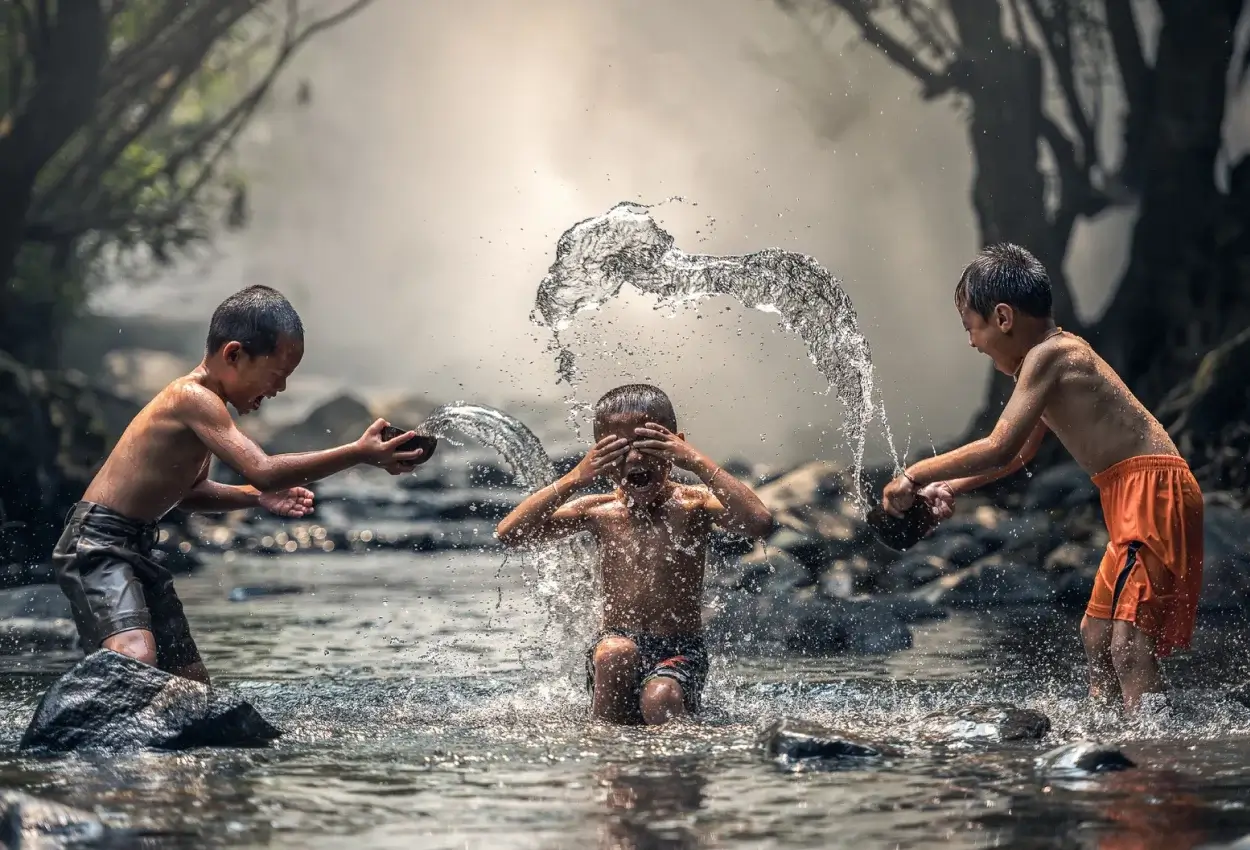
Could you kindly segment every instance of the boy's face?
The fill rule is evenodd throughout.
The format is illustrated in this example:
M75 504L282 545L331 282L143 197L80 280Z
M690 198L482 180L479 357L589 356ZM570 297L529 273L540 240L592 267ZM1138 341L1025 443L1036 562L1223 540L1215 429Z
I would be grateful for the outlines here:
M960 315L963 326L968 335L969 345L992 359L996 368L1005 374L1013 375L1018 364L1018 358L1012 349L1010 335L1014 322L1014 314L1010 305L998 304L987 319L966 305L960 308Z
M274 351L269 355L250 356L237 341L228 342L222 349L222 357L228 369L222 381L228 400L240 414L244 415L259 409L265 398L270 398L285 390L287 380L301 361L304 350L302 341L283 337Z
M652 418L645 413L609 416L595 423L595 441L607 436L621 437L631 444L629 450L621 463L607 470L604 474L635 504L646 505L654 503L662 494L672 468L671 462L652 455L645 454L636 449L633 444L641 439L634 430L644 426Z

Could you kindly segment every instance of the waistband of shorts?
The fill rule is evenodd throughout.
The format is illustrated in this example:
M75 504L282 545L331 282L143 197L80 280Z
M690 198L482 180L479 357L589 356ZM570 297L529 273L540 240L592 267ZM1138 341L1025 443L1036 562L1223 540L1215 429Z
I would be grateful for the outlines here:
M76 503L67 516L67 523L89 523L91 518L96 517L104 518L119 529L130 532L138 536L149 536L155 534L159 528L158 523L151 521L138 520L120 513L106 506L83 500Z
M1123 460L1091 476L1092 483L1100 490L1130 475L1142 472L1176 470L1190 472L1190 467L1183 457L1172 455L1142 455Z

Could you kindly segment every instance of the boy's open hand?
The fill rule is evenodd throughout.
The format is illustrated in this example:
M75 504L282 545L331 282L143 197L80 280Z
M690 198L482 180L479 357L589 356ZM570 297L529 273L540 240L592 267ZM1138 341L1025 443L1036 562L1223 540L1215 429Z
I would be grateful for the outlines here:
M416 436L416 431L408 431L389 440L382 439L382 431L389 424L383 419L379 418L370 426L356 443L363 462L385 468L391 475L397 475L412 471L425 453L420 449L407 452L398 451L399 446Z
M298 518L312 514L314 502L314 495L311 490L301 487L294 487L288 489L265 493L261 493L258 498L258 502L261 507L278 516Z
M916 496L928 504L936 517L940 520L948 519L953 515L955 495L950 485L945 482L938 482L922 487L916 492Z
M609 435L598 441L578 464L573 471L578 485L589 485L597 477L622 462L628 452L630 444L625 439Z
M634 429L639 438L632 444L640 453L670 461L678 467L699 474L709 465L707 460L681 436L673 433L660 424L649 422L643 427Z

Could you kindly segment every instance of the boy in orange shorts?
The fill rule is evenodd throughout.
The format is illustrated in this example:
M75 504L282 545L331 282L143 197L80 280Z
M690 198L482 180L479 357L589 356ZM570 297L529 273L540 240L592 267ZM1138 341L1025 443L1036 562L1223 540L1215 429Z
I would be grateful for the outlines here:
M1090 666L1090 693L1096 699L1113 700L1118 692L1127 710L1135 712L1145 694L1165 691L1156 660L1190 644L1202 580L1203 546L1203 500L1199 485L1165 429L1085 341L1055 326L1052 314L1052 297L1047 271L1027 250L1005 243L985 249L965 268L954 295L971 346L990 357L998 370L1014 377L1017 386L990 436L911 466L883 490L883 507L897 516L922 497L941 515L949 515L954 497L1017 471L1034 456L1047 428L1053 431L1098 487L1110 540L1080 629Z

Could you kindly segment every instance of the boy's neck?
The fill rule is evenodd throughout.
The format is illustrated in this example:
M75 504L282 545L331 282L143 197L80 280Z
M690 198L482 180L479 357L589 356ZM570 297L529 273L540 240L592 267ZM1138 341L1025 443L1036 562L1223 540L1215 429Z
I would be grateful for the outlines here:
M1052 318L1042 319L1028 318L1018 322L1015 332L1015 336L1018 342L1018 361L1013 377L1017 377L1024 358L1030 350L1061 331Z
M192 372L203 386L225 400L226 397L224 387L219 376L221 368L221 363L214 363L214 359L211 355L204 357L200 363Z

